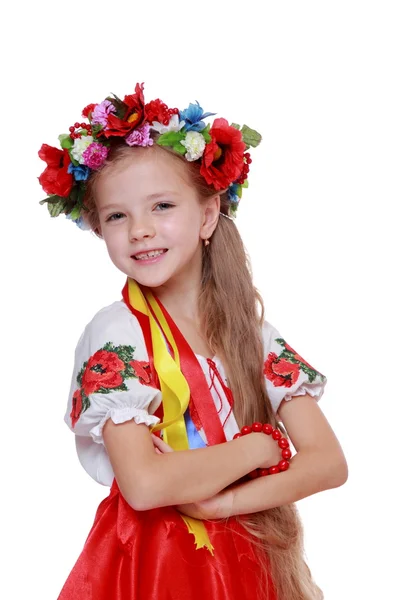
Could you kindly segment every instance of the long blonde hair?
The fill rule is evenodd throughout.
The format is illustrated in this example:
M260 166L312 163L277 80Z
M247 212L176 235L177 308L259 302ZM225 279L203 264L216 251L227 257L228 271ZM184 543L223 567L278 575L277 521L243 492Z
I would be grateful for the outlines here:
M201 330L211 350L220 356L223 361L234 400L234 413L239 427L256 421L267 422L282 427L277 421L268 396L263 372L264 352L261 331L264 315L263 301L253 283L250 262L235 223L221 215L208 247L203 248L203 258L201 292L199 299ZM291 504L244 516L237 517L249 533L264 566L264 581L260 583L258 598L269 598L267 572L271 577L278 600L321 600L324 596L312 579L310 571L304 559L303 536L302 526L296 506ZM99 225L95 201L95 189L98 176L138 151L143 152L149 149L132 148L121 144L113 148L104 167L89 180L85 200L87 210L84 217L97 234ZM200 173L196 163L190 163L167 148L152 146L152 151L169 153L180 165L186 165L187 176L198 192L200 202L216 194L215 189L207 185ZM228 214L229 200L225 191L221 196L221 213Z

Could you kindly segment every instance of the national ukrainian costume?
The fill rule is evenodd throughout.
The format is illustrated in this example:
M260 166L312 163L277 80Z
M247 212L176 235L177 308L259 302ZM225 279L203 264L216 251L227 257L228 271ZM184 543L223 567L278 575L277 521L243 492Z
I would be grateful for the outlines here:
M100 504L83 549L60 593L59 600L137 600L155 598L160 600L207 599L217 600L254 599L255 582L260 578L262 560L249 534L236 518L203 522L183 515L171 506L145 511L135 511L120 493L101 433L108 418L117 424L132 420L162 434L165 441L176 451L203 447L232 440L240 432L234 414L234 402L222 361L217 355L211 359L194 354L165 308L151 292L144 290L129 278L123 290L123 298L98 312L85 329L78 343L65 422L75 435L77 454L84 469L95 481L110 488L110 493ZM60 139L61 150L43 144L39 154L48 165L39 179L48 196L44 201L53 217L62 213L82 227L83 221L85 183L92 171L101 168L108 155L110 139L118 137L130 145L152 145L151 130L158 132L157 143L171 147L191 161L201 161L201 175L218 190L229 188L231 203L230 217L234 216L247 176L251 160L247 149L260 143L260 135L245 126L230 125L223 119L216 119L211 127L202 120L208 116L197 103L184 111L169 108L158 99L144 104L143 87L137 84L135 93L121 100L112 96L99 104L86 107L82 113L89 123L75 123ZM327 380L291 348L271 325L265 321L262 329L265 380L268 394L275 413L281 403L296 395L309 394L319 400ZM224 163L219 152L223 146L228 158Z

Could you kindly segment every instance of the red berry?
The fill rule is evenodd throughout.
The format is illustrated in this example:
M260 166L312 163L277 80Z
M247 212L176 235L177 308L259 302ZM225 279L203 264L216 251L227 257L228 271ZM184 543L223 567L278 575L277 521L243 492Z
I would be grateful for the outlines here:
M258 422L254 422L252 426L252 431L255 432L262 432L262 427L263 427L262 423Z
M278 464L279 470L282 471L287 471L285 470L289 469L290 463L286 460L281 460Z
M246 435L252 432L252 428L249 426L243 426L241 430L242 435Z
M72 125L70 128L69 126L69 131L72 132L74 132L75 129Z
M292 457L292 453L290 449L288 448L284 449L283 449L281 454L283 459L290 459Z
M273 430L273 428L271 424L264 424L262 427L263 432L268 435L272 434Z
M252 471L248 474L251 479L254 479L259 477L259 474L258 469L256 469Z
M241 433L236 433L233 437L233 439L237 439L243 436L242 435Z
M279 440L282 436L281 432L277 429L274 429L272 433L272 436L274 440Z
M269 473L270 475L279 473L280 471L279 466L273 466L269 468Z
M263 468L259 470L259 475L260 477L269 475L269 469L267 468Z
M75 128L79 128L80 126L80 125L77 121L74 125Z
M280 440L279 438L278 444L281 449L284 449L289 447L289 443L287 439L285 438L281 438Z

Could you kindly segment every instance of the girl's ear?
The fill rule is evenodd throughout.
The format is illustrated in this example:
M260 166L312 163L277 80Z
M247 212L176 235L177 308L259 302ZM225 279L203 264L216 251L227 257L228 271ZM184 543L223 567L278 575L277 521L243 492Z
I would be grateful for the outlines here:
M102 239L102 234L101 227L99 226L95 228L94 227L93 231L95 234L97 236Z
M206 239L210 238L214 231L218 223L220 210L220 196L221 195L217 194L208 199L205 208L203 224L200 233L201 239Z

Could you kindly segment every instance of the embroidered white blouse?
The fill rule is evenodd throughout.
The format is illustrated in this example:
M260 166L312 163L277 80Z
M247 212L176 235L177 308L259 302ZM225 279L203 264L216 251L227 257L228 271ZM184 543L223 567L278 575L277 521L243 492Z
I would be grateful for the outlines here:
M113 470L103 441L102 432L106 420L110 418L117 424L133 419L137 424L144 423L149 426L159 423L159 419L154 414L161 402L161 391L152 386L147 352L143 334L138 321L123 301L116 301L98 312L86 327L77 344L70 392L64 421L75 434L76 447L79 460L85 470L94 480L103 485L111 486L114 476ZM290 347L271 324L265 321L262 331L264 350L264 370L267 392L275 413L283 400L288 401L294 396L309 394L317 400L322 396L327 379L317 371ZM225 392L215 373L216 369L223 382L227 383L224 366L217 356L211 362L201 355L195 355L205 375L228 442L239 430ZM204 431L198 430L202 440L206 443Z

